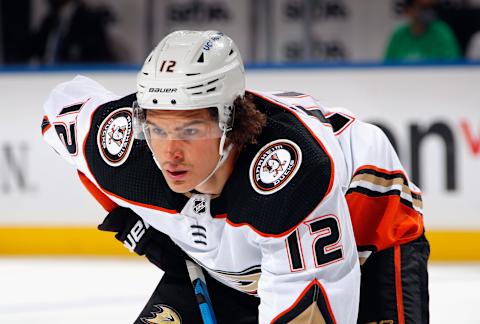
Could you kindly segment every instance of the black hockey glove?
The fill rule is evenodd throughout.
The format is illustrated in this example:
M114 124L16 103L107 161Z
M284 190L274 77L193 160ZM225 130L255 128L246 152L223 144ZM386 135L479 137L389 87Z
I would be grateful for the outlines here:
M142 220L143 219L129 208L117 207L107 215L103 222L98 227L99 230L112 232L116 232L115 238L124 244L130 251L147 257L149 261L164 271L174 275L184 275L186 272L185 259L189 259L187 255L166 235L158 231Z

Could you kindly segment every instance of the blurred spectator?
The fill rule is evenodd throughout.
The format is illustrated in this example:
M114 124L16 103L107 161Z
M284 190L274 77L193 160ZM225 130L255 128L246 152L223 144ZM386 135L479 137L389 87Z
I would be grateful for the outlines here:
M478 31L471 37L466 53L466 57L470 60L480 60L480 31Z
M94 8L90 8L80 0L48 0L49 10L41 22L38 30L32 33L32 45L30 57L39 63L47 64L64 63L90 63L111 62L116 60L111 46L111 42L107 30L107 25L113 21L113 16L108 9L102 7Z
M468 48L473 46L469 43L474 39L474 34L480 31L480 9L477 4L476 6L467 2L462 1L461 3L450 4L443 1L440 1L435 7L436 12L438 13L438 17L449 25L455 34L462 54L468 58Z
M0 63L7 64L20 64L24 63L28 60L29 52L28 50L29 46L30 22L31 18L31 0L18 0L12 1L4 0L0 0L0 55Z
M390 38L385 54L385 60L415 61L436 60L452 60L461 58L459 47L454 34L449 26L444 22L438 18L433 8L435 0L406 0L405 13L409 20L395 29Z

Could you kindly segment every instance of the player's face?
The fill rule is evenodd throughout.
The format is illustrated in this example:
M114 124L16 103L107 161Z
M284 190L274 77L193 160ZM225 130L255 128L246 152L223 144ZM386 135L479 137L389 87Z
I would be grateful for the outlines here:
M182 193L190 191L194 188L209 175L216 165L219 159L218 149L221 133L217 122L211 116L207 109L200 109L191 111L174 111L170 110L162 111L148 111L146 123L150 146L169 186L175 192Z

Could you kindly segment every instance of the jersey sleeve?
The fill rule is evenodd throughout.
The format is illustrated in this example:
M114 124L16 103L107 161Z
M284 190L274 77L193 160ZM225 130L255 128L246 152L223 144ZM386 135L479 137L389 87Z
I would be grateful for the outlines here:
M99 107L103 104L112 100L118 99L118 97L93 80L82 76L77 76L73 80L59 84L52 90L44 104L44 115L42 123L42 132L44 140L64 159L70 163L75 165L78 170L84 174L87 174L87 166L83 149L83 145L91 126L91 115Z
M44 105L45 114L42 123L42 132L44 140L64 159L75 166L81 181L84 186L101 205L105 210L110 211L114 209L117 205L111 200L95 186L91 179L87 178L88 170L88 166L86 162L84 148L84 143L91 127L91 115L105 103L118 98L117 96L107 90L96 82L88 78L81 76L77 76L73 80L59 84L52 90Z
M359 265L354 240L348 218L348 213L337 215L328 213L329 208L325 205L318 212L304 220L294 231L283 237L264 238L260 244L262 251L262 274L259 281L258 294L261 300L259 308L259 323L355 323L357 318L360 283ZM331 199L342 199L342 192Z
M383 131L374 125L360 121L346 110L336 110L327 114L345 155L351 180L346 195L356 240L359 251L367 251L363 256L368 256L368 252L381 250L417 239L424 231L421 191L409 178L393 147Z

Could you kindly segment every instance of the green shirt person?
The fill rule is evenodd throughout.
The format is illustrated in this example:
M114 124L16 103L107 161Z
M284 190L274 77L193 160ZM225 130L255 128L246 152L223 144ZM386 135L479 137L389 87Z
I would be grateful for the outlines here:
M384 56L385 60L390 61L410 61L408 62L423 61L454 60L461 58L460 49L454 34L449 26L444 22L436 18L435 14L431 8L432 1L418 0L416 1L407 1L409 4L406 9L406 15L410 18L408 22L397 27L391 35Z
M414 35L411 31L410 25L405 24L397 28L392 35L389 42L385 55L386 60L418 61L435 60L453 60L461 58L459 47L453 33L448 25L438 20L431 23L426 32L420 35Z

